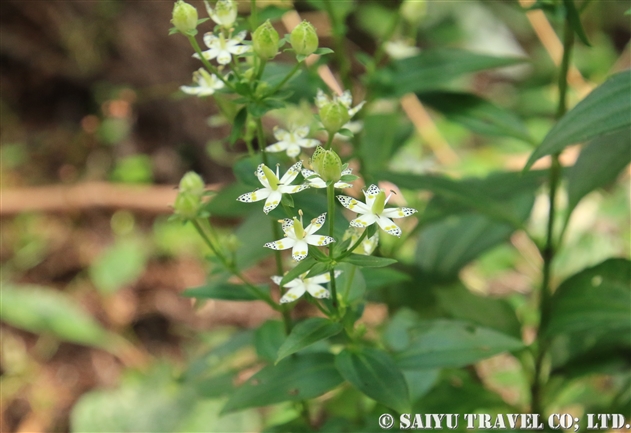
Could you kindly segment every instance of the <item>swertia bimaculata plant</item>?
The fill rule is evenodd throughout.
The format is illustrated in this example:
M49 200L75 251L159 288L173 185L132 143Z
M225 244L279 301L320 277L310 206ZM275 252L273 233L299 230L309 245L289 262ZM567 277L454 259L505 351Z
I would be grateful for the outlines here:
M336 190L351 190L360 179L334 150L336 142L346 140L362 127L350 119L363 107L364 101L354 105L350 91L330 97L323 89L318 90L312 111L321 128L313 133L327 136L324 144L310 136L310 122L288 125L288 130L274 127L275 143L267 145L261 119L268 111L284 107L287 94L283 87L300 69L308 56L330 54L332 50L320 47L314 26L304 20L282 39L268 20L257 27L248 41L246 30L236 33L235 28L239 26L235 2L221 0L213 7L206 3L207 14L216 23L215 29L202 35L207 51L202 51L196 40L197 26L208 19L199 19L195 8L181 1L174 5L171 34L179 33L187 37L203 66L193 74L193 85L181 87L182 92L200 97L212 96L232 97L232 102L241 106L234 118L233 142L240 136L246 142L250 159L260 155L260 162L253 173L262 187L239 196L237 200L244 203L264 202L262 210L267 215L280 207L286 218L270 218L274 238L260 247L275 250L277 274L270 278L280 289L279 301L266 290L250 281L237 266L234 253L209 222L209 214L205 208L204 181L191 171L182 178L174 208L175 218L192 224L214 254L214 264L223 269L227 280L230 275L239 279L242 284L234 290L246 291L255 299L263 301L282 315L288 340L297 335L308 336L301 342L279 352L278 361L323 338L331 337L344 330L349 350L361 344L364 326L355 326L363 311L363 302L350 300L348 288L352 286L356 267L380 267L395 263L392 259L371 256L378 245L378 227L388 235L400 237L403 230L392 220L411 216L418 211L407 207L386 207L392 195L373 184L365 186L362 199L337 194ZM326 194L327 211L317 215L307 215L295 206L293 196L309 189L324 189ZM264 79L266 66L288 43L291 48L284 49L295 54L296 64L282 79L271 82ZM314 305L328 318L313 318L295 325L290 313L301 296ZM345 233L334 230L345 218L336 208L336 201L357 216L347 224ZM272 165L269 161L269 153L285 154L292 165L281 175L280 164ZM290 249L293 267L285 272L285 261L280 252ZM345 276L345 292L339 292L337 280L343 275L342 265L350 274ZM384 352L377 355L381 362L393 363ZM256 23L256 7L252 8L251 24ZM392 363L392 374L400 374ZM323 332L320 336L312 335L318 330ZM253 144L255 134L258 150Z

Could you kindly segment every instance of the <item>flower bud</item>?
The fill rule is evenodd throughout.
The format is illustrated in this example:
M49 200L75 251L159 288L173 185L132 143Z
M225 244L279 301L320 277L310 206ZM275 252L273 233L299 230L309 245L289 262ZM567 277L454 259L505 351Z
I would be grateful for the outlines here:
M176 198L174 205L175 214L185 219L195 219L198 215L201 208L201 197L187 192L180 192Z
M198 15L196 8L191 5L186 3L182 0L178 0L174 5L171 23L181 32L186 34L197 27Z
M401 16L409 23L415 25L419 25L422 20L425 16L427 12L427 2L424 0L405 0L401 6Z
M253 49L258 56L264 60L268 60L273 58L277 55L279 50L278 46L279 40L279 35L268 20L256 29L252 36Z
M206 0L204 0L206 7L208 13L211 19L217 24L227 29L230 29L236 21L238 11L236 6L232 0L219 0L215 6L214 11L213 9Z
M345 124L349 122L350 118L347 107L346 107L339 101L335 100L327 103L322 106L319 111L319 115L324 128L331 134L337 133Z
M308 56L317 50L319 44L319 40L316 32L313 26L308 21L302 21L299 25L294 28L290 36L290 42L292 47L298 56L299 55Z
M197 173L190 171L185 174L181 180L179 184L179 193L190 193L191 195L200 196L204 193L205 185L202 179Z
M326 150L320 146L318 146L312 157L312 167L321 178L326 182L335 182L339 180L341 176L342 167L342 163L340 158L334 150Z

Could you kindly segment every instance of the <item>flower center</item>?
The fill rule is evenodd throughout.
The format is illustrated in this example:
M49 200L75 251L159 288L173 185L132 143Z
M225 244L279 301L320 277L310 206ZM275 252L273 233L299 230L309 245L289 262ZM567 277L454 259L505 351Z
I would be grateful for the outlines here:
M376 215L380 215L383 211L385 207L386 200L386 196L384 191L380 191L377 195L374 201L371 209L373 214Z

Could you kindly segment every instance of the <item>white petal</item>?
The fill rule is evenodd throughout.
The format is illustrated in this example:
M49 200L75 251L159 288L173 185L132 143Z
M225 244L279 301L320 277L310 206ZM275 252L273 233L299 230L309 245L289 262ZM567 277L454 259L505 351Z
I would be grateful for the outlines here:
M203 39L203 40L205 44L208 48L215 48L215 46L219 38L212 33L208 32L204 34Z
M416 213L418 210L411 208L404 207L402 208L393 208L385 209L381 214L381 216L389 218L401 218L410 216Z
M342 95L338 96L338 99L347 109L351 107L352 101L352 96L350 90L345 90Z
M305 240L308 244L316 246L325 246L331 243L335 242L335 239L331 237L327 236L315 235L306 235Z
M296 241L294 245L293 244L292 255L293 259L297 261L300 261L307 257L308 253L308 243L303 240L298 240L300 241Z
M282 220L282 229L283 231L287 236L288 232L294 233L293 227L294 221L294 220L290 218L286 218Z
M269 242L265 244L264 243L264 247L269 248L275 250L285 250L294 247L295 242L296 241L290 238L284 238L273 242Z
M235 55L240 55L250 51L251 47L252 46L242 45L237 45L233 46L228 46L226 50Z
M251 202L256 202L268 198L272 190L267 188L263 188L249 193L243 194L236 199L239 201L248 203Z
M286 185L290 184L297 176L300 172L302 166L302 162L300 161L290 167L280 180L280 184Z
M318 108L322 108L325 104L329 102L329 99L321 89L318 89L317 94L315 100L315 104Z
M366 200L366 205L370 208L372 208L375 199L381 190L380 189L377 185L373 184L372 184L364 191L364 195Z
M277 190L278 191L271 191L268 198L267 198L263 211L267 214L274 209L279 205L282 198L282 193Z
M310 187L319 188L326 188L326 184L322 179L318 178L314 178L308 180Z
M305 228L305 232L307 235L311 235L317 231L322 227L326 220L326 212L325 212L312 220L310 224Z
M271 280L277 285L280 285L280 283L283 277L281 276L270 276Z
M247 31L243 30L229 40L231 41L235 41L237 44L243 41L245 38L247 34Z
M341 173L341 175L351 175L352 173L352 168L348 168L344 170Z
M302 147L307 148L312 148L320 144L320 141L315 139L303 139L305 138L298 140L298 144Z
M278 191L285 194L292 194L297 193L309 188L311 186L308 184L304 184L300 185L279 185L278 187Z
M288 147L288 143L283 141L280 141L276 143L271 145L270 145L265 148L267 152L278 152L286 150Z
M308 278L304 281L307 283L314 284L319 284L328 283L330 280L330 272L326 272L326 273L318 275L314 277ZM335 269L334 274L336 278L344 271L340 270L336 270Z
M350 224L353 227L366 227L373 224L376 220L377 222L377 218L374 214L368 213L366 214L360 215L359 217L351 221Z
M339 181L334 184L334 188L341 189L349 188L353 186L351 184ZM326 186L326 184L323 185Z
M222 65L225 65L230 63L232 56L231 58L231 53L227 50L219 50L218 53L217 58L217 62Z
M278 140L281 141L285 141L289 138L289 133L285 130L281 128L277 127L274 127L273 132L274 137Z
M367 101L363 101L353 108L348 110L348 113L350 117L352 117L359 111L360 111L366 102Z
M304 283L301 284L288 290L285 294L280 300L280 303L285 303L292 302L296 300L302 296L305 293L306 287Z
M351 197L346 196L342 195L338 195L337 198L343 206L352 211L358 213L370 213L371 211L369 207L365 204Z
M255 172L255 174L259 180L259 182L265 187L270 189L270 185L268 180L263 169L264 164L260 164Z
M292 158L296 157L301 153L301 149L299 145L294 144L290 144L287 148L287 155Z
M293 131L296 136L300 138L303 138L307 136L309 132L309 126L302 126L297 128Z
M389 234L393 235L394 236L400 237L402 232L400 228L390 219L385 217L381 217L377 219L377 224L385 231Z
M320 299L325 298L329 298L330 294L328 290L321 286L317 284L310 284L308 283L304 286L306 286L306 290L314 297Z
M180 90L187 94L192 95L197 95L200 93L201 89L199 86L180 86Z

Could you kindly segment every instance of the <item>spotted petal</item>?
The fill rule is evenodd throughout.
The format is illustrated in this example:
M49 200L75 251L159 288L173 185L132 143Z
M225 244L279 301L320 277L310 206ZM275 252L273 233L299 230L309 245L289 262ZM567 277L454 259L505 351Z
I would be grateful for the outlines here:
M280 180L280 183L286 185L290 184L297 176L300 172L302 166L302 162L300 161L290 167Z
M307 283L305 285L306 290L314 297L320 299L325 298L329 298L330 294L328 290L321 286L317 284L313 284Z
M289 230L293 232L293 226L294 222L293 219L289 218L286 218L282 220L282 226L281 226L284 233L287 234Z
M269 248L275 250L285 250L294 247L294 246L296 242L294 239L288 238L284 238L273 242L269 242L265 244L264 243L264 247Z
M358 213L369 213L370 209L367 205L351 197L340 195L338 195L337 198L343 206L352 211Z
M306 235L305 240L308 244L316 246L325 246L336 241L333 237L317 235Z
M243 194L238 197L237 200L245 203L256 202L268 198L272 190L267 188L263 188L258 190L248 193Z
M300 284L295 287L292 288L286 292L284 296L280 299L280 303L286 303L295 301L302 296L305 292L306 288L305 284Z
M277 190L278 191L271 191L263 209L264 213L268 214L270 212L274 209L279 205L282 198L282 194L281 192Z
M351 221L350 224L353 227L363 228L373 224L374 222L378 220L376 215L369 213L366 214L360 215L359 217Z
M380 215L389 218L399 218L408 217L418 212L417 210L412 208L402 207L404 208L395 208L385 209Z
M293 259L297 261L300 261L306 258L308 254L308 243L303 240L299 240L294 242L296 243L293 245L292 254Z
M395 236L400 237L402 232L400 228L390 219L385 217L381 217L377 219L377 223L380 227L382 229L389 234Z
M255 172L255 174L259 180L260 183L267 188L270 188L270 185L265 174L265 173L262 168L265 164L260 164L257 168Z
M375 199L381 190L380 189L377 185L373 184L372 183L364 192L364 193L366 200L366 205L371 209Z
M325 222L326 218L326 212L311 220L313 221L306 227L305 232L307 235L311 235L317 231L322 227Z

